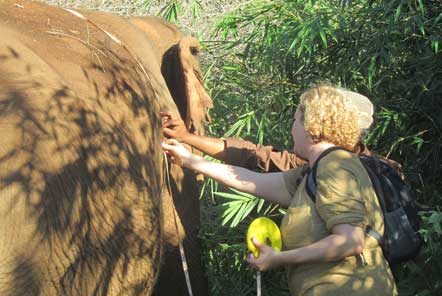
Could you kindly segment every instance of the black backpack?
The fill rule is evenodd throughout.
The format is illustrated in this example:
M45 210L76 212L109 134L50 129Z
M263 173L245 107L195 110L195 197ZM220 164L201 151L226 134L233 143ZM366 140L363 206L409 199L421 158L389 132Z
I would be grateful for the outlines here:
M369 226L366 227L366 233L376 239L382 248L385 257L391 264L403 262L414 258L418 253L422 244L422 240L418 233L419 227L419 219L417 207L415 203L415 197L411 189L401 178L396 171L385 161L373 156L359 155L359 159L367 171L373 185L381 208L384 216L384 236L381 235ZM332 147L323 151L308 173L306 183L306 190L313 202L316 201L316 172L319 160L334 150L347 150L340 147Z

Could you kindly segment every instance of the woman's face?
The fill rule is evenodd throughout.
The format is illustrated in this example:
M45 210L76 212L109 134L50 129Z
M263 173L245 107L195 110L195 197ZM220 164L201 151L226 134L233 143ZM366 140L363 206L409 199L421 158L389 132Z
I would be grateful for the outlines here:
M303 113L298 106L296 111L292 128L292 135L294 142L294 152L302 158L307 159L308 157L308 151L309 145L313 142L311 138L305 129L304 124L303 117Z

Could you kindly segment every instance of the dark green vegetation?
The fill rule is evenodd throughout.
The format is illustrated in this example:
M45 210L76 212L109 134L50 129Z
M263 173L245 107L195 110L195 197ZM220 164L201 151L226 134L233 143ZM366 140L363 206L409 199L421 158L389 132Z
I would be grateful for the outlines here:
M400 274L399 285L401 295L442 295L442 214L439 210L442 203L441 157L442 117L442 2L435 1L253 1L222 17L214 29L218 42L207 42L207 46L217 57L208 69L208 76L216 106L213 111L213 122L209 130L215 136L238 135L250 140L283 148L291 148L290 129L293 115L300 93L316 81L328 81L362 93L371 98L376 107L376 122L366 140L367 144L375 151L402 163L405 175L417 192L419 202L436 210L423 216L423 235L426 241L420 259L396 268ZM213 295L255 295L253 273L246 267L244 238L245 230L252 217L269 213L277 221L281 215L278 210L260 202L253 197L223 189L223 193L214 192L214 198L206 197L206 216L210 216L201 234L207 247L206 259ZM283 270L264 274L264 295L286 295ZM221 221L227 225L222 229L213 221Z

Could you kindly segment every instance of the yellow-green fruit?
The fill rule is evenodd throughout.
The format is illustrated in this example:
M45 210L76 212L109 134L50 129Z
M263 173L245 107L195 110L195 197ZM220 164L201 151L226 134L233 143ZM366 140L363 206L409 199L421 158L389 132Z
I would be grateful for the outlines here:
M264 217L259 217L252 221L248 229L247 234L247 245L250 252L252 252L255 258L259 257L259 251L252 242L251 239L253 237L260 242L266 244L270 246L275 250L280 251L282 246L282 240L280 231L278 227L271 219Z

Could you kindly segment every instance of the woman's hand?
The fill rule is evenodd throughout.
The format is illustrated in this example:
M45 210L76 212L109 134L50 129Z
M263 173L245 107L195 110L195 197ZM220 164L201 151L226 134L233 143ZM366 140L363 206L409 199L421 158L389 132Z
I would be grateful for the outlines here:
M248 263L256 269L260 271L265 271L279 266L280 264L278 259L280 252L277 251L263 243L260 242L253 237L251 238L252 242L259 251L259 257L255 259L252 253L247 259Z
M162 143L162 148L171 159L173 163L182 167L187 167L191 161L191 160L194 155L188 150L187 150L185 146L174 139L170 139L165 142Z
M162 120L162 126L163 132L166 137L175 139L181 142L187 143L187 139L193 135L188 131L184 122L181 118L174 113L170 111L164 112L159 112Z

